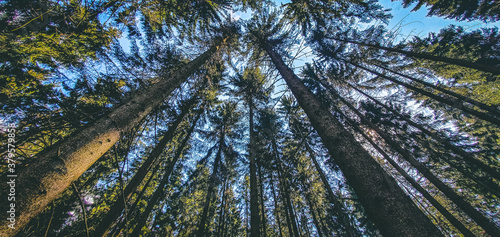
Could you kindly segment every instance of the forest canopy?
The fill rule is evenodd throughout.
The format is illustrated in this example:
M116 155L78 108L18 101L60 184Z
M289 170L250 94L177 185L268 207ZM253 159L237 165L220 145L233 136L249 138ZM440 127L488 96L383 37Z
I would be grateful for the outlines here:
M401 37L399 29L390 28L391 11L375 0L295 0L279 2L264 0L151 0L83 0L8 0L0 2L0 107L2 164L0 168L0 236L247 236L256 237L279 236L500 236L500 34L497 27L470 28L451 24L427 35ZM493 1L405 0L394 2L414 10L427 6L428 15L463 21L499 22L500 4Z

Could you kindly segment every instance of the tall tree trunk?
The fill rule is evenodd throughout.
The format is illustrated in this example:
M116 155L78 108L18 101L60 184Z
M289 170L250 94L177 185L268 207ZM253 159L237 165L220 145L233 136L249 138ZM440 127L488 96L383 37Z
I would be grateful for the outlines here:
M312 195L310 191L310 184L306 184L306 181L302 180L302 185L305 191L306 189L305 199L307 204L309 207L310 212L313 219L313 222L316 228L318 237L323 237L322 228L320 225L318 217L316 214L316 205L314 205L311 197Z
M267 237L266 217L265 207L264 198L264 190L263 179L263 175L261 171L261 166L260 163L257 167L258 171L259 183L260 190L259 188L260 194L260 209L262 210L261 215L262 235L262 237Z
M431 131L420 124L413 122L411 119L372 97L350 84L349 86L359 92L373 101L377 104L401 118L407 122L412 126L420 130L425 134L432 138L441 144L445 148L449 149L458 154L462 157L469 163L483 170L488 173L492 176L500 177L500 175L494 173L489 173L489 171L492 171L492 168L480 161L475 158L470 154L459 148L453 145L448 141L442 138L435 131ZM500 191L498 190L499 186L493 182L489 182L489 178L487 184L477 180L475 176L469 171L464 169L453 161L447 160L450 165L456 168L465 175L470 178L474 181L479 183L487 189L492 193L499 197L500 197ZM325 87L329 88L329 86L322 83Z
M478 111L468 107L464 105L462 101L452 98L446 98L436 95L432 93L416 87L404 82L402 82L393 78L378 72L356 63L343 60L346 62L371 73L393 82L400 85L433 99L437 101L448 105L454 108L457 108L478 118L492 123L500 126L500 118L494 116L490 114Z
M255 145L253 113L253 98L250 97L248 100L249 107L250 133L249 152L250 168L250 213L251 217L250 224L250 237L260 237L261 235L260 231L261 229L258 195L257 172L255 158Z
M284 186L279 169L277 169L277 175L279 188L278 190L280 195L282 199L283 207L283 209L285 213L285 218L287 225L288 232L288 236L294 237L295 236L294 233L292 226L292 219L291 221L289 210L286 204L285 197L285 191L283 186Z
M500 68L472 62L466 60L449 58L440 56L437 56L425 53L420 53L414 52L393 48L386 47L379 45L366 43L343 39L331 37L328 38L344 42L356 44L363 46L366 46L387 51L392 52L403 54L411 57L430 60L438 62L442 62L446 63L474 69L479 70L485 72L489 72L495 75L500 75Z
M218 225L216 231L216 236L224 237L224 227L226 211L226 193L227 185L228 181L226 180L221 191L221 196L220 194L221 200L220 211Z
M394 179L388 179L383 169L361 146L355 139L334 117L320 102L315 96L300 80L289 67L285 65L281 57L274 52L268 45L264 45L266 51L303 109L331 155L336 161L350 185L355 191L367 214L376 225L383 235L402 236L441 236L440 232L401 189L393 188L398 186Z
M412 156L409 152L405 150L392 140L389 135L376 126L363 116L356 108L335 92L331 93L335 93L338 98L360 117L362 121L379 134L385 141L388 144L396 150L406 160L413 166L428 180L433 184L462 210L489 234L493 236L500 236L500 230L496 224L488 219L481 213L467 202L464 198L460 196L451 188L444 183L438 178L426 167Z
M343 204L338 200L339 196L335 195L327 179L316 158L315 153L306 141L305 146L318 173L324 185L327 192L327 197L331 204L333 204L334 209L342 227L346 234L346 236L353 237L361 236L358 231L352 224L348 215L343 208Z
M365 133L357 126L356 126L355 122L350 119L344 114L339 111L339 112L347 121L351 125L353 129L364 137L366 141L368 141L391 165L419 192L457 229L465 236L476 236L468 229L457 219L429 193L416 181L396 162Z
M149 155L145 161L137 171L127 185L123 192L123 196L119 196L117 201L113 205L94 231L93 236L104 236L114 221L115 222L122 212L126 203L148 173L153 165L160 155L165 149L167 143L171 141L178 126L199 98L197 94L196 94L182 106L181 112L170 126L169 126L167 131ZM200 91L204 89L201 87Z
M137 224L132 232L131 236L139 236L140 232L145 224L149 215L154 207L162 196L164 191L164 189L168 182L170 174L172 173L174 168L190 138L193 132L197 122L201 116L203 110L199 110L197 114L192 123L191 127L190 127L181 143L178 147L175 153L173 158L166 168L162 179L160 183L150 199L148 200L148 204L145 210L136 221Z
M208 220L209 213L209 209L212 201L217 183L217 176L219 172L219 167L221 162L223 145L224 141L224 126L222 126L222 133L220 137L219 144L219 148L214 161L214 167L211 175L209 179L209 183L205 200L203 212L201 216L200 223L197 232L196 237L202 237L206 235L206 228Z
M0 219L0 235L13 235L23 228L30 220L42 211L78 178L108 150L128 131L149 114L152 110L163 102L167 96L212 56L219 49L220 43L211 47L207 51L156 84L148 88L141 93L136 95L128 102L118 107L109 114L96 121L91 125L73 134L41 152L24 168L19 170L16 181L20 185L16 186L16 196L21 198L16 199L16 229L8 228L9 222L5 216L8 210L8 205L2 205L0 208L2 215ZM1 182L0 187L1 196L7 196L10 188L7 182Z
M270 178L270 185L272 190L274 205L274 209L277 225L278 223L279 236L282 237L283 237L283 233L281 223L280 217L279 213L278 202L274 186L275 186L273 176L274 176L272 172L271 171Z
M286 212L288 216L289 224L291 228L290 230L289 228L290 235L296 237L300 237L296 219L296 215L295 215L290 197L290 194L289 185L285 176L281 159L278 159L277 161L278 179L280 183L281 188L280 188Z
M137 211L138 213L137 207L139 202L142 198L142 197L147 190L149 186L155 175L161 166L161 162L160 164L156 164L150 173L152 174L150 176L144 185L142 189L137 195L134 202L130 207L129 210L130 216L136 216ZM123 219L121 222L116 221L118 223L116 227L115 227L112 232L111 230L108 235L111 236L120 236L120 234L123 229L123 228L127 226L127 221Z

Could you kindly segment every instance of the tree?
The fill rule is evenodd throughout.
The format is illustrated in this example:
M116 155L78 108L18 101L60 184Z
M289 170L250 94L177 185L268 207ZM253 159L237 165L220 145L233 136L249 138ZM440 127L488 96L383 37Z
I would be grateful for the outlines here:
M403 6L408 7L414 3L418 3L411 11L417 11L423 6L430 6L428 16L443 16L447 18L453 18L459 20L468 20L468 21L477 19L485 21L498 21L500 18L500 12L497 4L494 2L479 0L470 0L450 1L442 0L438 1L418 0L403 0Z
M494 214L498 212L499 164L498 160L500 112L497 99L498 29L468 30L450 26L438 33L394 43L395 34L385 28L391 15L375 1L344 0L340 1L295 0L279 5L269 1L252 0L150 1L41 1L5 1L0 4L1 73L1 123L17 123L15 141L6 133L1 133L0 155L17 157L0 168L0 173L5 176L16 165L16 231L7 227L8 218L2 218L0 235L37 236L128 236L336 236L499 235ZM464 7L445 0L431 3L439 14L464 19L496 20L495 9ZM251 20L236 20L245 9L252 15ZM1 182L2 196L11 192L9 183ZM6 144L14 142L16 146L14 155ZM1 209L6 215L9 204Z
M123 192L123 194L111 208L106 216L96 229L96 231L92 234L95 236L101 236L105 234L107 230L118 217L123 210L128 200L139 185L146 175L155 164L163 150L173 137L175 131L189 111L195 104L199 98L198 93L197 93L181 107L181 112L170 126L166 132L147 158L127 185ZM174 156L178 159L180 152ZM166 178L168 181L168 174ZM203 84L201 91L204 86Z
M214 162L213 169L208 182L208 187L206 193L206 197L204 201L204 206L203 210L196 234L196 236L205 236L207 232L207 224L209 220L209 210L212 203L215 198L216 189L220 183L224 173L220 171L225 168L221 158L225 157L226 163L229 163L234 156L235 152L232 147L228 146L225 141L226 137L232 136L233 128L238 117L235 104L224 104L218 109L216 117L211 117L216 129L214 132L218 140L214 147L216 147L217 151Z
M427 218L423 215L402 190L390 188L398 185L392 180L387 180L382 169L373 159L338 122L321 104L293 72L283 61L281 57L275 52L266 35L259 34L260 27L256 21L253 26L249 25L256 42L266 51L301 106L308 116L312 125L321 137L323 142L328 149L332 157L335 157L336 161L363 204L367 213L374 220L382 234L388 234L411 235L415 233L426 233L430 235L439 235L439 232ZM415 218L419 218L418 226L414 226ZM372 201L378 199L377 204ZM369 193L370 197L364 196Z
M19 215L17 221L20 227L24 225L35 215L40 212L66 188L115 143L120 139L121 135L141 120L154 108L172 91L184 81L190 74L204 63L220 46L216 44L178 71L173 73L169 79L160 82L116 109L111 113L97 121L91 126L75 134L40 154L37 159L19 174L19 182L30 183L30 186L23 186L23 188L16 191L25 197L18 204ZM4 226L1 230L6 233L16 233L11 229ZM3 184L1 193L8 193L8 188Z
M265 77L261 74L260 70L257 66L255 69L246 68L242 75L237 72L236 78L234 78L232 84L238 88L234 95L241 95L248 107L249 115L249 130L250 135L249 146L250 180L250 194L251 228L250 226L251 236L261 236L261 225L265 225L261 221L261 212L263 216L264 210L259 208L257 177L256 155L255 148L256 142L255 142L254 119L255 100L261 100L266 97L266 94L269 94L269 89L264 90L263 86L265 83Z
M163 196L163 192L164 188L169 180L170 175L172 172L190 138L199 119L203 111L202 108L197 114L193 120L192 124L181 143L178 147L172 159L167 166L160 183L150 199L149 200L148 205L143 213L138 217L136 225L131 235L134 236L138 236L146 221L146 220L153 208L157 203L160 197Z

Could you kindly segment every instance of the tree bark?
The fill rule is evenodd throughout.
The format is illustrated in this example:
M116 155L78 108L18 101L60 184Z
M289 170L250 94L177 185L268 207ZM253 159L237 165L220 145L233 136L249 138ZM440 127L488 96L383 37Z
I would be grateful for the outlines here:
M92 236L104 236L110 227L117 219L123 211L125 204L143 180L153 165L160 155L165 149L167 143L171 141L178 126L193 106L198 98L195 94L187 103L183 105L181 112L170 126L169 126L167 131L149 155L145 161L137 171L127 185L123 192L123 196L119 196L117 201L112 206L109 211L96 228Z
M405 150L390 138L391 137L368 120L352 105L343 98L337 95L338 98L360 117L362 121L379 134L385 141L388 144L396 150L406 160L414 167L428 180L433 184L448 198L452 201L489 234L493 236L500 236L500 230L496 224L487 218L481 213L467 202L464 198L460 196L451 188L434 175L430 170L412 156L409 152Z
M435 131L431 131L427 129L420 124L414 122L406 116L403 115L395 110L372 97L352 85L349 84L349 86L359 92L373 101L404 120L414 127L420 130L425 134L432 138L441 144L446 148L451 150L459 155L463 158L469 163L479 168L488 173L493 177L500 178L500 174L496 170L473 157L469 154L463 150L453 145L449 142L438 135ZM475 179L474 175L467 171L458 167L457 165L454 165L452 161L446 161L451 165L458 169L465 175L475 181L479 183L486 188L492 193L499 197L500 197L500 193L498 189L498 185L491 182L489 185L485 184L473 179ZM330 87L322 83L325 87L329 88Z
M264 196L264 192L263 175L261 171L261 167L260 163L257 167L258 175L259 179L259 184L260 190L259 188L260 204L260 209L262 210L261 215L262 237L267 237L266 216L265 209Z
M433 205L447 220L465 236L471 237L476 236L468 229L452 214L443 206L428 192L416 181L412 177L408 175L406 171L398 164L379 146L365 133L350 119L344 114L339 112L347 121L351 125L354 130L360 134L394 167L405 179Z
M17 174L16 199L16 229L8 228L8 221L6 215L9 208L7 204L0 207L2 215L0 219L0 235L13 235L23 228L30 220L41 212L78 178L122 137L128 131L165 100L168 95L211 57L218 49L220 45L216 44L208 50L160 82L148 88L141 93L136 95L128 102L118 107L112 112L98 120L88 127L72 134L69 137L41 152L26 166ZM7 197L10 188L6 182L1 182L0 187L1 196Z
M250 140L249 144L250 176L250 222L250 237L260 237L261 233L260 232L261 228L260 217L260 213L258 197L257 171L256 167L255 156L254 132L253 109L253 99L250 97L248 100L249 110L249 114Z
M263 45L266 51L296 98L299 104L304 110L314 128L318 133L331 156L343 172L347 180L356 193L366 212L376 225L383 235L390 236L441 236L440 232L401 189L392 187L399 187L393 178L388 180L382 167L360 146L355 139L334 117L320 102L315 96L300 80L289 67L285 65L281 57L274 52L268 45Z

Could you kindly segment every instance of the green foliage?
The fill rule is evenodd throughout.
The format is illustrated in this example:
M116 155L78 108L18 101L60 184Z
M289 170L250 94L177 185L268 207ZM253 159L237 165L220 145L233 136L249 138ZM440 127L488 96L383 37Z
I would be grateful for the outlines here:
M198 101L175 132L174 137L127 204L127 208L111 228L110 235L126 235L131 233L159 186L175 153L182 149L181 155L160 197L141 232L144 236L194 236L206 217L206 236L247 236L250 232L248 134L248 115L251 106L254 116L256 176L258 182L259 212L267 236L294 236L295 229L303 235L377 235L378 231L363 208L332 157L326 151L304 112L274 73L265 51L270 48L293 63L299 53L295 47L303 44L316 58L301 69L301 80L338 119L343 126L357 125L361 120L340 103L340 97L357 105L365 117L388 133L403 149L410 152L456 192L495 221L493 213L498 212L498 180L470 163L389 110L361 99L359 94L349 89L349 85L378 94L377 98L408 118L438 133L444 139L494 169L500 168L500 130L498 126L447 106L366 70L362 67L402 80L403 76L382 71L382 66L439 84L459 94L496 107L500 106L500 81L497 75L425 59L410 58L398 53L341 41L347 39L488 65L500 65L498 47L500 36L496 27L468 32L462 28L450 26L437 33L393 46L390 42L391 34L381 25L372 26L373 21L386 22L390 16L374 1L294 1L278 6L270 2L257 0L155 1L14 1L1 2L0 17L0 90L1 112L9 121L18 122L18 164L25 167L40 152L94 122L131 98L176 72L191 58L222 37L235 33L214 56L131 131L122 134L123 138L74 183L88 202L82 208L73 190L68 190L18 235L25 236L43 236L40 230L48 230L48 235L81 236L86 234L82 211L85 207L91 234L121 194L123 187L137 171L166 129L184 107L186 99L195 96ZM429 14L464 20L498 20L498 4L478 1L468 5L458 2L421 0L417 6L432 5ZM409 195L443 232L453 235L459 233L437 210L424 201L378 153L352 130L371 155L396 179ZM404 169L475 234L482 234L483 230L437 189L428 183L408 163L395 159ZM397 152L365 125L364 130L391 156L397 157ZM229 15L238 9L253 10L251 20L234 22ZM450 96L412 81L408 84L446 98ZM208 201L207 216L201 216ZM185 149L179 147L187 136ZM128 37L117 40L123 31ZM405 0L405 6L417 1ZM0 173L4 174L8 169L2 166ZM406 104L417 104L409 110ZM370 25L361 30L359 24ZM193 135L187 134L193 125ZM7 154L3 146L0 153Z
M414 3L418 4L411 10L414 11L419 10L423 6L430 6L428 16L439 16L461 20L473 20L477 19L485 21L498 21L500 18L500 6L497 2L493 1L481 0L459 0L455 1L445 0L403 0L403 6L407 7Z

